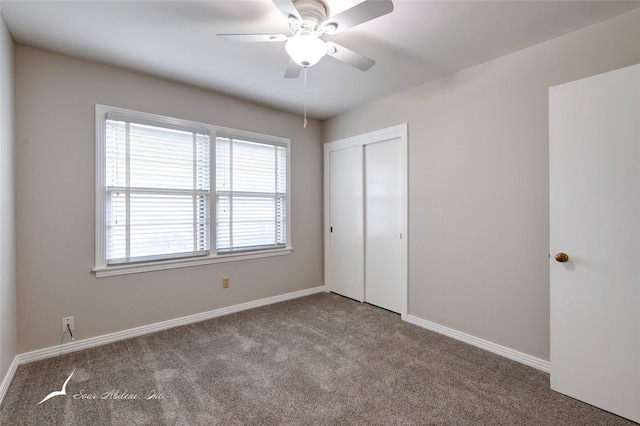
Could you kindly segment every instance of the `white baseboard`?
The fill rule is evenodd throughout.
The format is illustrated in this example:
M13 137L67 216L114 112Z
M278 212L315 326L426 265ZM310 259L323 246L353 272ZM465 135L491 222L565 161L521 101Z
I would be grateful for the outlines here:
M1 405L5 395L13 378L19 364L16 356L14 359L11 364L4 378L0 384L0 405Z
M472 345L504 357L516 361L550 374L550 362L532 356L476 337L432 322L411 315L407 315L406 321L410 323L435 332L452 338Z
M153 324L72 342L58 346L46 348L17 355L14 359L0 386L0 402L1 404L15 373L19 365L118 341L209 319L293 299L327 291L324 285L312 288L249 302ZM405 320L410 323L469 344L548 373L550 372L550 362L511 349L473 336L408 314Z
M303 290L231 306L197 314L121 331L72 342L61 345L33 351L17 355L14 360L0 387L0 403L1 403L12 380L18 365L49 358L130 338L197 322L246 310L302 297L325 291L324 285Z

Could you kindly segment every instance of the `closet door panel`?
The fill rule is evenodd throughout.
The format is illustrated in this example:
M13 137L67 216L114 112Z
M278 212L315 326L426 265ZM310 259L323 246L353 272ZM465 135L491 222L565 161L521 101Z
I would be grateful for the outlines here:
M361 146L332 151L330 155L330 229L329 242L330 246L329 285L331 291L359 301L364 301L364 247L363 224L363 151Z
M403 244L403 168L401 138L396 138L365 145L365 282L365 301L400 314L402 307L402 286L406 283Z

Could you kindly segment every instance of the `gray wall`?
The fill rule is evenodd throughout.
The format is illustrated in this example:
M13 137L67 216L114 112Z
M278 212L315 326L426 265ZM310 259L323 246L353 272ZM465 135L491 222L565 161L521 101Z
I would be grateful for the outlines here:
M18 309L18 352L22 353L61 344L61 317L75 316L76 339L92 337L322 285L322 185L320 123L312 120L304 131L301 117L241 101L196 88L21 45L16 45L16 206ZM292 255L97 279L91 272L94 260L94 107L96 103L103 104L261 133L292 138L292 241L294 249ZM222 276L231 277L231 288L221 289Z
M4 378L17 352L16 341L17 320L16 311L16 282L14 216L14 76L13 41L3 20L0 15L0 384Z
M409 314L434 322L545 360L549 360L549 292L548 87L640 62L640 9L627 14L361 107L323 122L323 141L328 142L404 122L409 124Z
M404 122L409 122L410 314L543 359L549 359L548 240L548 145L547 90L549 86L640 62L640 10L630 13L362 107L322 123L313 120L305 131L300 127L300 117L187 86L19 45L15 47L15 186L12 177L13 164L11 39L2 23L2 105L0 143L2 209L0 213L0 378L16 354L60 344L60 318L75 315L77 338L86 338L322 285L321 180L322 141L327 142ZM95 102L292 138L293 254L288 256L97 279L90 273L94 255L94 107ZM231 289L221 290L221 276L231 276ZM14 253L14 219L18 250ZM16 346L16 314L19 318Z

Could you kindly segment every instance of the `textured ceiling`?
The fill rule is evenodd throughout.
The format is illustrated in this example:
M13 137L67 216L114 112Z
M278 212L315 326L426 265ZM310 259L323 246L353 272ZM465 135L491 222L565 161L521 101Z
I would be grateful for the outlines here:
M289 33L287 22L270 0L196 1L1 1L0 10L15 41L49 50L118 66L203 87L300 114L303 103L303 78L284 80L283 75L289 60L282 43L223 43L215 38L218 33ZM440 1L394 0L394 12L332 36L323 36L324 41L333 41L376 60L376 64L365 73L327 56L308 70L308 111L312 117L323 119L369 102L581 28L640 7L640 1ZM356 0L326 0L331 16L361 2Z

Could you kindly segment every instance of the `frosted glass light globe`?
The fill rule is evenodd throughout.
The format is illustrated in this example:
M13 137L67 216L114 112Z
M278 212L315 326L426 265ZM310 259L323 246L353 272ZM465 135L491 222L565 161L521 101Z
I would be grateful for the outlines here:
M292 59L295 62L301 66L306 67L315 65L327 52L325 44L321 39L313 35L299 34L288 39L285 45L285 49Z

